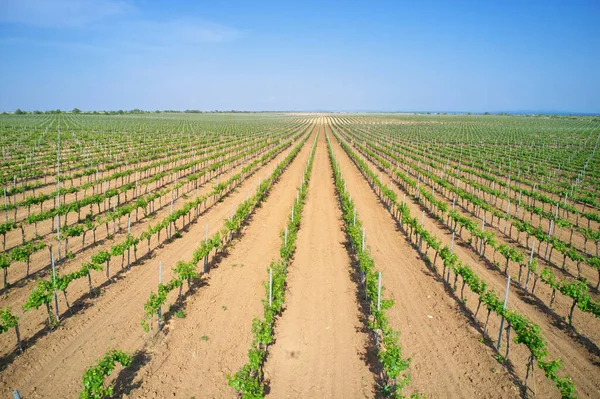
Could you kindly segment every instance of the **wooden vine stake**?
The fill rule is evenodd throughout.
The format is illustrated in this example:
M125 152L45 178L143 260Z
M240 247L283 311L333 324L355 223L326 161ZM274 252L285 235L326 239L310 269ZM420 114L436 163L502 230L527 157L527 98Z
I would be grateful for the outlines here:
M504 230L504 234L506 234L506 231L509 220L510 214L510 207L511 203L509 199L508 201L506 215Z
M485 215L483 215L482 219L481 230L482 232L482 236L480 240L480 252L479 250L480 256L483 256L484 242L484 238L483 234L485 231Z
M381 272L378 272L378 285L377 304L377 311L380 312L381 308L381 288L382 276ZM379 341L378 339L379 335L379 331L377 328L376 333L376 344L377 346Z
M234 206L232 203L231 212L231 220L233 224L234 216ZM233 230L230 231L229 242L231 242L233 238Z
M5 218L7 224L8 222L8 211L7 200L6 187L4 187L4 196L5 214Z
M361 252L364 252L365 248L365 230L363 227L362 232L362 239L361 248Z
M60 246L61 248L60 241L60 216L56 214L56 218L57 222L56 224L57 242L58 260L62 259L61 258L61 251Z
M531 390L533 393L534 398L536 395L535 379L535 375L534 370L535 370L534 363L534 357L533 352L529 358L529 359L527 367L527 371L525 381L525 385L526 389L529 389L529 385L528 383L530 375L531 373L532 384L532 388Z

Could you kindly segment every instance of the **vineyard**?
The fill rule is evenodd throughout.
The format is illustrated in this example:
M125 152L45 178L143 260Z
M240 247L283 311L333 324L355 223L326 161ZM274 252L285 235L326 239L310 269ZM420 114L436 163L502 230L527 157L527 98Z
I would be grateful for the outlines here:
M57 113L0 116L3 198L0 204L0 269L0 396L30 398L300 397L529 398L598 398L600 389L600 119L596 117L465 115L240 113L101 115Z

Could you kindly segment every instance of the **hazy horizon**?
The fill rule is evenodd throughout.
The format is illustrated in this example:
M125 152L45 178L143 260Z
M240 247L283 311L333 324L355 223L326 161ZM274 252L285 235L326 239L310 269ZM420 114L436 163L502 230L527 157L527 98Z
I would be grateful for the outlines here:
M600 77L597 71L600 60L600 3L592 1L557 2L419 2L319 3L242 2L206 3L189 1L157 2L142 0L9 0L0 3L0 48L4 57L0 65L0 111L70 109L92 110L222 110L259 111L402 112L600 114Z
M129 109L97 109L83 110L76 107L79 113L84 114L102 114L107 113L121 115L117 113L122 110L124 115L137 115L136 110L146 114L159 112L160 113L180 113L184 114L205 113L220 113L224 114L231 113L273 113L292 114L296 113L303 114L410 114L417 114L421 115L428 114L443 115L441 114L454 115L482 115L499 116L503 115L526 116L532 115L549 116L600 116L600 112L583 112L536 110L496 111L494 110L477 112L469 111L427 110L325 110L251 110L223 109L219 110L175 109L154 110L137 108ZM49 109L42 110L38 109L32 110L18 108L15 110L4 110L0 112L4 113L13 114L18 110L22 111L26 114L42 113L43 114L53 113L57 110L61 113L73 113L72 109Z

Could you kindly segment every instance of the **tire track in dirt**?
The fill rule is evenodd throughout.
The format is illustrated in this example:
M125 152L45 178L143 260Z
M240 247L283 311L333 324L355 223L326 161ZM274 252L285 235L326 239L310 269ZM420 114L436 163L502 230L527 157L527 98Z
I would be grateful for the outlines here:
M94 301L94 305L77 316L66 320L58 329L16 358L0 375L0 390L19 389L23 396L29 398L75 397L81 389L81 376L86 368L93 364L109 349L116 348L131 352L141 349L148 337L143 331L140 325L143 313L143 306L151 291L155 291L157 284L157 267L159 259L163 261L163 280L167 281L172 276L171 267L175 266L177 260L191 258L193 251L205 236L205 225L209 224L209 234L212 234L222 227L224 219L230 216L232 206L236 206L246 199L247 191L255 190L257 179L266 177L280 160L291 150L293 146L269 162L255 173L255 178L245 179L243 183L227 197L213 206L199 218L199 222L191 224L184 236L154 250L150 259L145 259L128 271L123 274L123 281L107 286L100 297ZM176 292L169 297L168 303L174 303L177 295ZM57 386L61 387L60 393L53 389ZM210 285L210 278L204 277ZM283 180L288 177L284 173Z
M369 185L336 140L330 135L331 141L346 182L366 231L366 242L374 259L377 270L382 272L382 281L386 289L384 297L394 299L395 305L388 311L391 325L401 331L399 342L404 348L405 357L412 357L410 372L412 378L410 387L432 398L500 398L519 397L519 393L510 380L510 376L493 358L493 352L479 342L481 336L465 319L459 306L445 291L418 256L383 205L372 191Z
M360 313L356 297L356 287L350 277L351 262L344 244L346 240L342 228L341 212L336 201L332 172L329 162L326 141L322 132L318 141L307 201L303 213L303 221L298 234L297 249L287 277L288 290L285 310L275 327L275 343L271 348L265 364L265 377L270 383L268 396L276 398L290 397L307 398L352 398L373 397L373 375L364 360L367 335L361 332Z

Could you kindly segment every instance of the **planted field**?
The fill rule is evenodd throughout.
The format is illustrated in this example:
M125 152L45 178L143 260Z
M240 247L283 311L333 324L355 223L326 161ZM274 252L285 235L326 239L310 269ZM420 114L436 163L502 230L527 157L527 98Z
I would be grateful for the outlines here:
M0 219L2 281L0 285L0 389L7 397L16 389L23 398L102 397L302 397L557 398L596 398L600 390L600 151L600 119L587 117L329 114L159 114L110 116L73 114L1 116L0 123L2 153Z

